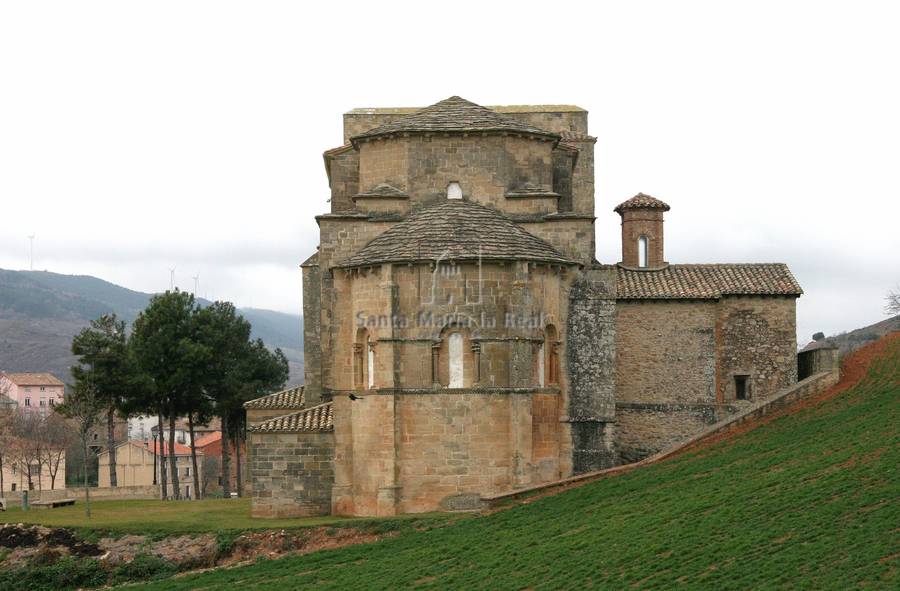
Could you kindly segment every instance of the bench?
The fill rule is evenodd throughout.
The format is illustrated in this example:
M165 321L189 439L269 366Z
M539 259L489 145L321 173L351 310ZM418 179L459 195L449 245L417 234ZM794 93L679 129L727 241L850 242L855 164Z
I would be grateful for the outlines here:
M30 503L30 507L41 509L50 509L67 506L71 506L75 504L75 499L61 499L57 500L39 501Z

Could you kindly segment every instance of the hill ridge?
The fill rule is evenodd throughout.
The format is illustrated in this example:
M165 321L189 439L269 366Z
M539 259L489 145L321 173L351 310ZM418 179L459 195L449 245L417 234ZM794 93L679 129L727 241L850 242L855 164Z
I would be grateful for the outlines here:
M67 382L69 368L75 361L69 350L71 338L92 319L111 312L130 323L146 306L153 294L133 290L91 275L63 274L46 271L17 271L0 269L0 371L49 371ZM237 310L252 324L254 337L261 338L270 348L280 347L288 358L291 368L290 386L302 383L302 316L269 310L249 307ZM208 300L198 298L200 305L210 305Z

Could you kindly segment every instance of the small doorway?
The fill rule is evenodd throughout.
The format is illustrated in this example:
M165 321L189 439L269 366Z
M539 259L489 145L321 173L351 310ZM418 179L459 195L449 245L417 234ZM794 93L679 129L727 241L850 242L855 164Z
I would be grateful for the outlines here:
M750 398L748 376L746 375L734 375L735 385L735 398L738 400L749 400Z

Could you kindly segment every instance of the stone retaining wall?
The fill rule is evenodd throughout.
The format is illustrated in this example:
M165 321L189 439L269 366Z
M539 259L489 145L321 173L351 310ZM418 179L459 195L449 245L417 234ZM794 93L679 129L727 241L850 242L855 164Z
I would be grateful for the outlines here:
M160 498L160 489L158 485L151 485L147 486L107 487L89 487L91 500L134 500L138 499L151 500ZM80 500L84 498L84 489L79 487L39 491L37 490L29 491L29 502L48 501L64 499L73 499ZM0 497L5 498L9 504L21 505L22 491L5 491Z
M280 432L276 433L250 432L250 464L253 487L252 517L285 517L326 515L330 513L332 490L334 479L334 432Z
M638 462L583 474L569 478L491 496L482 496L482 506L493 507L507 501L539 492L561 489L567 486L592 481L664 460L712 436L731 431L749 421L757 420L769 414L785 408L798 401L815 395L838 383L841 375L837 366L827 371L823 371L782 390L776 395L767 400L756 403L739 414L717 422L698 434Z

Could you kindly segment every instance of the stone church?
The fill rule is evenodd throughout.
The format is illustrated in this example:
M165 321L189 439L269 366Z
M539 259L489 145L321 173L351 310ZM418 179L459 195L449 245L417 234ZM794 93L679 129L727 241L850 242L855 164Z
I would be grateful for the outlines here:
M688 437L716 421L797 382L795 304L802 291L785 264L671 264L666 261L664 235L665 202L643 193L600 209L621 216L621 261L602 263L595 259L594 137L589 134L585 109L561 105L484 107L455 96L422 109L356 109L344 115L344 144L323 154L331 191L330 210L317 217L321 246L302 264L306 386L248 402L248 415L254 516L337 514L366 516L478 507L483 497L637 460Z

